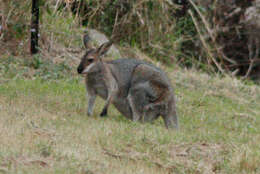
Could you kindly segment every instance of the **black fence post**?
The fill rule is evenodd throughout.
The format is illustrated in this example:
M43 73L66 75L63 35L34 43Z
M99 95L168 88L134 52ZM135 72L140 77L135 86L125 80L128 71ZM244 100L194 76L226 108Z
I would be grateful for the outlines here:
M39 28L39 0L32 0L32 8L31 15L32 13L31 20L31 54L36 54L38 51L38 38L39 34L38 36Z

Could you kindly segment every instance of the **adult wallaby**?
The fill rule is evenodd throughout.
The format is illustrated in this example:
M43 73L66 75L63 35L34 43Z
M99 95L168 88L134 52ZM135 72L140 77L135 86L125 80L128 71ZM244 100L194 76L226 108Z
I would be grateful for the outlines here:
M172 87L169 80L163 71L155 66L139 60L133 59L120 59L109 61L103 61L102 59L103 55L107 52L112 44L111 40L103 44L97 49L93 49L89 44L90 39L88 35L84 35L83 41L86 48L86 52L82 58L80 63L77 69L79 74L86 74L85 84L88 96L88 115L92 115L95 100L97 95L106 100L105 105L100 115L101 116L106 116L108 108L111 103L126 117L135 121L141 121L150 122L157 118L161 115L163 118L167 128L173 127L178 128L178 120L176 112L175 100Z

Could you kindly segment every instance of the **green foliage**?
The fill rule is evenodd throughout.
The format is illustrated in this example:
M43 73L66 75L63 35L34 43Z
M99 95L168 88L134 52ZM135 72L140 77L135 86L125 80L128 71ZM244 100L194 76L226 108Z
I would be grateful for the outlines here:
M58 64L56 64L48 60L43 59L41 55L39 54L37 55L36 55L31 58L15 58L11 56L5 57L7 58L3 57L0 61L0 73L3 78L9 79L23 77L27 77L31 78L38 77L45 80L51 80L62 79L68 76L68 75L72 75L72 70L70 66L65 62L62 62Z
M5 17L5 18L1 19L6 21L1 21L5 23L6 23L8 30L4 30L4 32L3 34L5 39L9 40L13 38L18 39L24 39L25 36L28 31L29 27L28 28L30 22L29 17L30 19L30 1L27 1L14 0L10 1L1 3L0 10L2 5L2 10L3 10L1 15Z

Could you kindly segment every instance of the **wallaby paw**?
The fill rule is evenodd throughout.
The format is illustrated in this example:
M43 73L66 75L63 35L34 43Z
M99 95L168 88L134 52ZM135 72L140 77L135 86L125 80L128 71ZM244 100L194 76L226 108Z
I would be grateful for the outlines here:
M101 112L100 116L103 117L107 116L107 110L105 109Z

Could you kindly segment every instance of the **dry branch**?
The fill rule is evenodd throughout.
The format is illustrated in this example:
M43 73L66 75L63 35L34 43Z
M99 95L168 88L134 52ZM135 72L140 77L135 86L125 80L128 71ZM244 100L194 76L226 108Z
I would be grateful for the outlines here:
M222 59L222 58L229 62L229 63L236 64L236 61L233 60L229 58L225 55L221 49L219 49L219 47L216 41L216 39L217 35L213 33L215 32L212 32L216 30L211 29L209 22L208 22L204 16L200 11L196 4L191 0L188 1L192 4L192 5L196 11L199 15L202 20L203 24L204 24L207 31L212 41L216 51L217 51L219 58Z
M207 53L216 66L217 66L218 70L222 72L222 73L226 73L225 72L219 64L215 59L213 55L213 54L208 46L208 43L207 45L206 41L202 35L202 33L199 27L199 25L195 17L194 16L193 12L190 10L188 10L188 12L191 16L197 31L198 31L199 36L201 41L203 45L206 50Z

